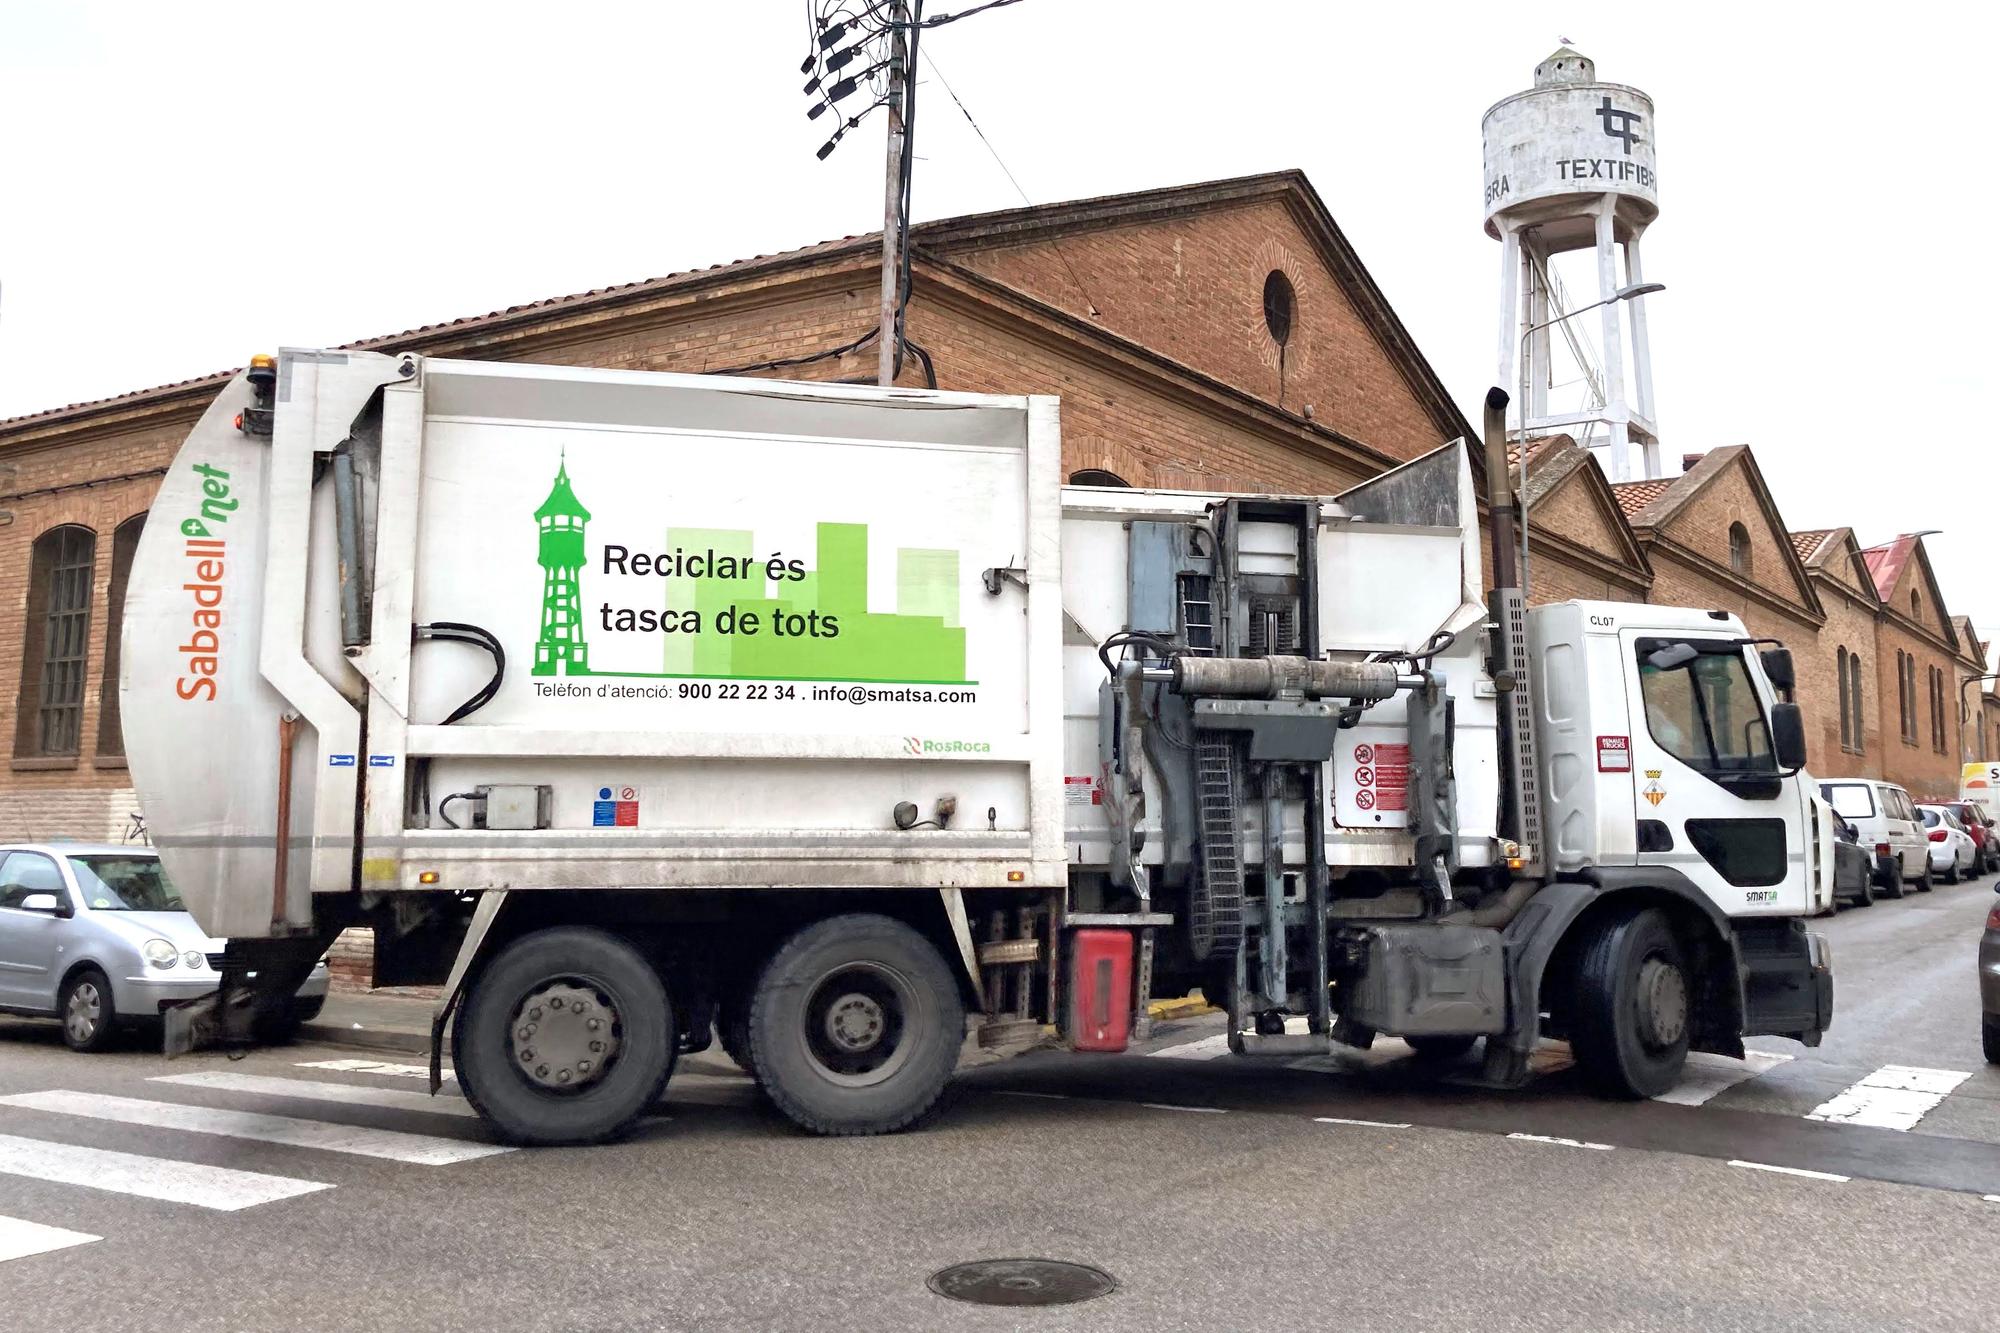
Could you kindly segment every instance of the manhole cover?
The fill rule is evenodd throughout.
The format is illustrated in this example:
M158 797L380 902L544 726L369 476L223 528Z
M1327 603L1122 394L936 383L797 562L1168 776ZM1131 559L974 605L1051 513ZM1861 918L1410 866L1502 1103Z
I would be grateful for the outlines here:
M1045 1259L999 1259L970 1262L946 1268L933 1275L927 1283L932 1291L951 1299L993 1306L1046 1306L1080 1302L1110 1294L1118 1284L1109 1274L1091 1266Z

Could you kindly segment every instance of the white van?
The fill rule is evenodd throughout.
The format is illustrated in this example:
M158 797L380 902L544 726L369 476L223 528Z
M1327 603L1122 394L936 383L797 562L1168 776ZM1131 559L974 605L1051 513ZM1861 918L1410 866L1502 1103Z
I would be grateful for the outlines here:
M1931 859L1926 832L1909 792L1895 784L1875 779L1839 779L1821 781L1820 791L1832 808L1857 827L1860 844L1873 850L1878 886L1891 897L1902 898L1906 881L1922 892L1932 889Z

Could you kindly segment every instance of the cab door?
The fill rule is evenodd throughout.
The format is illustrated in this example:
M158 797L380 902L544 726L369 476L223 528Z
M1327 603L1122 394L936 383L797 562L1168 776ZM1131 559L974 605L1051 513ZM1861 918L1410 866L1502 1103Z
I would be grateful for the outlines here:
M1636 860L1676 871L1730 915L1793 915L1811 910L1811 831L1797 780L1779 768L1773 745L1770 689L1748 646L1734 639L1685 636L1664 631L1626 630L1623 635L1629 696L1638 701L1639 716L1632 718L1633 780L1638 816L1666 825L1666 847L1657 834Z

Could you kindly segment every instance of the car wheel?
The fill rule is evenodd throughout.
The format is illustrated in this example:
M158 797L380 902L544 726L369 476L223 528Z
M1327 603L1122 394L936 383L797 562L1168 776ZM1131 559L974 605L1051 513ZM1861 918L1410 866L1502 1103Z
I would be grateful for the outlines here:
M1915 885L1918 892L1923 893L1931 892L1935 886L1935 880L1933 866L1927 853L1921 874Z
M1876 897L1874 878L1871 876L1864 877L1854 903L1855 907L1869 907L1874 904Z
M104 973L93 967L76 972L64 985L58 1002L64 1041L71 1049L82 1052L96 1052L106 1049L114 1039L117 1020L110 984Z
M1984 1058L1988 1063L2000 1064L2000 1015L1990 1015L1983 1016L1982 1027L1982 1043Z
M1894 870L1879 881L1879 886L1888 897L1899 900L1905 896L1906 888L1899 862Z
M1958 884L1961 880L1961 874L1955 853L1951 860L1949 869L1942 882L1948 884Z
M1601 922L1585 942L1577 968L1570 1034L1573 1052L1583 1076L1603 1095L1624 1099L1652 1098L1671 1089L1680 1080L1689 1047L1694 987L1678 943L1661 911L1649 909Z

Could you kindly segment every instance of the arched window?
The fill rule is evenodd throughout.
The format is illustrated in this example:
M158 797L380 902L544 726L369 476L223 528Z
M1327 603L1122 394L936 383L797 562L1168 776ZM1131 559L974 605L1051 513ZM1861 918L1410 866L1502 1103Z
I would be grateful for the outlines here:
M89 619L94 571L95 534L85 526L65 525L45 531L33 544L24 627L14 755L18 758L75 756L80 749L81 715L88 664Z
M1849 654L1848 665L1851 679L1848 696L1852 714L1851 732L1854 752L1865 753L1865 735L1861 662L1858 654Z
M1910 595L1910 604L1912 617L1918 619L1921 615L1921 600L1919 592L1913 589Z
M101 679L96 754L101 757L124 756L119 690L120 657L123 605L136 547L146 520L143 513L126 520L115 529L108 591L106 644Z
M1296 310L1296 294L1292 282L1282 270L1274 269L1266 277L1263 292L1263 307L1266 324L1271 337L1282 348L1287 344L1294 325Z
M1849 663L1851 657L1842 645L1837 650L1837 668L1840 746L1845 750L1853 750Z
M1068 484L1086 486L1129 488L1130 483L1115 473L1102 469L1082 469L1070 475Z
M1748 531L1742 523L1736 522L1731 524L1728 530L1729 554L1729 562L1733 571L1746 577L1752 574L1752 558Z

